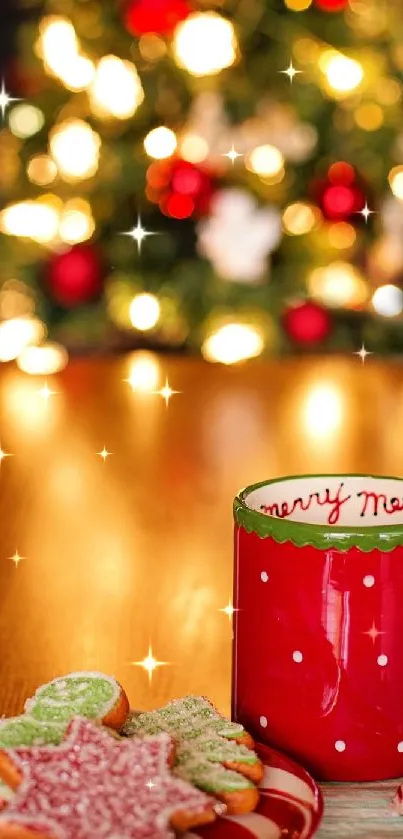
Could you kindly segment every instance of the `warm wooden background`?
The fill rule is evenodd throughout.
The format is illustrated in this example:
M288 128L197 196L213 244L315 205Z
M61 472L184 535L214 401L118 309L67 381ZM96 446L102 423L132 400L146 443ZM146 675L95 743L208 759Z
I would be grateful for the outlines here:
M15 456L3 460L0 472L0 715L20 712L24 699L38 684L66 671L96 668L116 675L127 688L132 704L142 709L189 692L207 693L223 712L229 712L231 628L227 616L218 610L226 605L232 589L232 496L241 486L270 476L315 471L367 471L398 475L403 473L403 369L399 362L382 362L372 355L363 366L359 358L318 358L254 364L228 369L189 359L155 358L162 386L167 375L171 386L181 392L166 407L160 396L133 392L125 380L136 356L125 358L72 362L64 373L47 381L58 393L46 404L37 393L42 382L3 364L0 374L0 443ZM157 669L150 687L145 671L129 663L145 658L150 641L156 658L171 664ZM17 550L25 558L17 568L9 558ZM104 446L113 453L104 463L97 454Z

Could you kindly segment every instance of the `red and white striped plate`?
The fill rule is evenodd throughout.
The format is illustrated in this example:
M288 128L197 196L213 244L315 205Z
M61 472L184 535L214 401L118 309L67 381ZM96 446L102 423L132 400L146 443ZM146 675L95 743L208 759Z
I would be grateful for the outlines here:
M256 812L247 815L219 818L214 824L201 828L195 828L184 836L184 839L256 839L310 839L315 833L323 815L323 800L319 789L310 775L296 763L273 749L257 744L256 749L264 764L264 776L260 786L260 801Z

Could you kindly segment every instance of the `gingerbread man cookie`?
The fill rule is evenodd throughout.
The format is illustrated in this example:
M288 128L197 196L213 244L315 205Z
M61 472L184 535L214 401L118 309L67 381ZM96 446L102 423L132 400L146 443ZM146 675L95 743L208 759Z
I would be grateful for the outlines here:
M24 748L0 752L0 777L15 790L14 798L0 813L0 839L105 839L167 839L172 836L171 827L182 831L214 820L217 810L216 801L172 774L169 767L173 757L173 740L167 733L152 737L115 740L104 729L85 718L75 718L68 726L66 738L61 745Z
M251 812L257 806L259 795L256 785L261 781L263 774L263 765L253 750L253 740L243 727L228 720L218 713L212 704L203 697L188 697L175 700L159 710L137 714L131 713L121 732L126 736L154 735L165 731L177 739L177 749L175 771L177 775L194 784L205 791L213 794L225 803L229 814L237 814Z

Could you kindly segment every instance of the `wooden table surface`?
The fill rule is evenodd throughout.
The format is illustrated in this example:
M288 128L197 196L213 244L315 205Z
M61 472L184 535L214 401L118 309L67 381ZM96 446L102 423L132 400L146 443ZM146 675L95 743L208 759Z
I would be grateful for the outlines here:
M239 487L268 477L301 472L368 472L400 475L403 471L403 366L397 361L382 361L371 355L364 365L357 356L292 359L225 368L193 359L149 356L134 354L116 359L73 361L63 373L46 379L50 388L56 392L47 402L37 393L44 381L23 375L13 366L3 365L0 371L0 443L13 456L2 460L0 471L0 715L20 713L24 700L39 684L67 671L84 669L111 672L124 684L134 707L147 708L187 693L206 693L225 714L230 710L231 627L227 615L219 610L229 602L232 584L232 500ZM124 379L141 375L154 390L168 380L172 388L181 392L166 405L159 394L134 391ZM146 658L150 644L157 660L169 663L156 669L151 682L143 668L131 664ZM104 463L98 453L105 447L111 454ZM23 558L17 566L10 558L17 551ZM325 825L322 836L333 836L331 824Z

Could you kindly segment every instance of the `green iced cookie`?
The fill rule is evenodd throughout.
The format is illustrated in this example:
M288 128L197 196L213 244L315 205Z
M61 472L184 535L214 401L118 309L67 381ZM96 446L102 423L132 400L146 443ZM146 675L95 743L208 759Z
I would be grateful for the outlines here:
M142 722L137 722L135 714L129 716L123 730L128 736L140 725L143 733L156 734L162 730L172 733L177 733L184 738L189 739L197 737L206 732L214 732L219 736L229 739L234 739L243 735L245 729L240 725L232 722L220 715L207 699L203 697L186 697L182 699L174 700L162 708L137 715Z
M94 672L79 672L55 679L39 688L31 699L27 700L24 710L40 722L67 723L75 716L82 716L92 719L103 719L118 701L120 694L120 688L118 684L113 678Z
M184 779L207 791L233 792L254 787L253 783L240 773L225 768L222 763L237 763L251 766L258 761L256 754L246 747L235 742L234 738L241 736L244 732L243 727L227 720L218 713L208 700L203 697L187 697L173 701L162 708L149 712L131 714L123 728L122 733L127 736L155 735L164 732L171 734L177 742L176 763L175 771Z
M61 743L66 726L62 724L48 723L41 723L37 721L29 715L25 714L17 717L6 719L0 721L0 748L18 748L19 746L50 745L57 745Z
M241 774L223 767L218 759L213 757L214 752L212 749L209 754L204 752L197 738L190 741L180 741L177 750L175 771L180 777L207 792L233 792L252 788L253 784ZM215 749L215 754L219 755L219 750Z
M256 756L253 751L245 746L233 743L221 737L208 735L203 735L190 741L188 741L192 748L202 755L209 761L222 763L227 762L238 762L251 765L256 762Z

